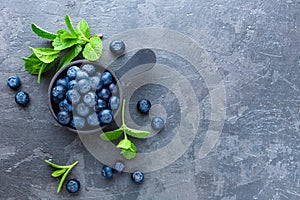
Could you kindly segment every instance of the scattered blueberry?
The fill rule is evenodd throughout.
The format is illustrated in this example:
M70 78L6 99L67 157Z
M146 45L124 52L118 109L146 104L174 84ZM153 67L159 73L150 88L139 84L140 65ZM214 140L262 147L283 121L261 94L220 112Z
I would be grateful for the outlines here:
M64 111L60 111L57 115L58 122L63 125L66 125L70 123L71 119L71 114L68 112Z
M88 79L82 79L78 81L77 86L78 89L81 94L82 94L86 93L90 91L91 87L90 83Z
M140 171L136 171L131 174L131 178L134 183L141 183L144 179L144 174Z
M30 101L29 94L21 90L17 92L15 96L15 99L16 103L22 106L26 106L29 102Z
M100 124L97 114L94 112L88 116L87 119L87 123L91 126L98 126Z
M119 106L120 102L120 99L118 97L114 96L112 96L109 100L109 106L112 110L116 110Z
M77 81L76 80L72 80L68 83L68 87L66 87L70 90L71 89L76 89L77 85Z
M80 70L77 72L76 79L78 81L82 79L88 79L89 78L89 74L88 76L87 72Z
M76 66L71 66L67 71L67 76L71 79L75 79L78 71L80 70L80 68Z
M71 122L70 121L70 126L76 129L80 129L84 128L85 124L85 119L81 117L77 116L73 116L73 118Z
M113 40L110 44L110 50L113 54L120 55L125 51L125 43L121 40Z
M113 120L113 114L111 110L107 109L104 109L99 112L99 117L100 123L106 124L110 124Z
M104 72L101 78L101 80L102 80L104 85L108 85L112 83L112 74L109 72Z
M152 128L155 130L159 130L163 128L164 126L164 120L160 117L153 117L151 123Z
M78 115L83 116L83 117L88 115L90 111L89 107L83 103L79 103L76 107L76 111Z
M69 102L65 99L59 103L60 112L61 111L72 112L72 105L68 103Z
M66 94L66 97L67 101L73 105L79 103L81 97L78 91L74 89L69 90Z
M108 166L104 165L101 172L102 176L109 179L113 178L113 174L114 176L113 172L113 168L112 168Z
M86 72L90 75L91 75L95 74L96 70L94 65L90 64L86 64L82 66L81 69L81 70Z
M70 179L66 184L66 188L69 193L75 193L79 191L80 187L80 182L78 180L74 179Z
M108 88L109 88L109 89L112 94L116 94L118 91L117 86L113 83L111 83Z
M61 85L67 88L68 88L69 78L68 77L64 77L64 78L59 79L56 81L56 85Z
M118 162L115 163L114 169L115 169L117 173L122 173L123 172L125 168L125 164L123 164L123 163L118 161Z
M138 101L137 105L137 109L142 113L148 113L151 107L151 104L149 100L145 99L142 99Z
M111 94L111 93L108 89L104 88L102 88L97 94L99 98L102 98L104 100L108 100L110 98Z
M90 78L90 82L91 88L93 91L97 91L101 89L103 85L103 81L102 83L100 76L94 76Z
M16 89L20 87L21 86L21 82L19 77L17 76L10 76L7 80L7 85L12 89Z
M66 87L65 87L61 85L59 85L55 86L52 90L52 95L53 97L58 99L59 100L63 100L65 97L66 91L67 93Z

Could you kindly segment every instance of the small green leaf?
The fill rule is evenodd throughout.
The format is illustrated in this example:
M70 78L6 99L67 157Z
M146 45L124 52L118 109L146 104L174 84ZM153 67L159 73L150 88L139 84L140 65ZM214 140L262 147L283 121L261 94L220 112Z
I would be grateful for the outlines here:
M131 147L131 143L132 143L128 138L127 140L126 138L122 140L118 143L117 148L126 149L132 148Z
M122 134L123 132L123 128L118 128L120 129L117 129L113 131L106 132L101 134L100 137L101 139L110 141L118 139Z
M71 47L76 44L78 40L77 37L71 34L64 29L61 29L57 31L57 36L52 43L54 50L63 50L68 48Z
M129 150L122 149L120 153L121 154L127 159L129 160L134 158L136 156L136 152L133 152Z
M129 150L130 151L136 153L137 149L134 143L132 142L130 147Z
M82 49L82 46L80 45L76 45L75 47L70 50L61 58L58 66L57 69L58 70L62 67L68 64L75 58L78 56Z
M78 24L76 28L76 32L78 36L84 39L88 40L90 36L90 30L88 24L86 20L82 19Z
M131 129L127 127L126 126L125 131L126 133L131 136L137 138L144 138L150 135L150 133L146 131L143 131Z
M83 51L83 57L91 61L95 61L99 59L102 54L102 48L103 48L102 44L102 40L97 36L92 36L89 43L87 43Z
M65 22L69 30L71 31L72 35L78 36L77 35L74 29L70 18L69 15L66 15L65 18Z
M47 31L41 28L35 24L33 24L35 23L31 24L32 31L38 35L39 37L44 38L49 40L53 40L55 39L57 35L53 33Z
M31 49L38 59L45 63L50 63L54 61L58 56L60 52L61 51L50 49L52 48L31 48Z
M63 169L57 170L52 173L51 176L54 177L58 177L62 175L62 174L66 172L67 169L65 168Z

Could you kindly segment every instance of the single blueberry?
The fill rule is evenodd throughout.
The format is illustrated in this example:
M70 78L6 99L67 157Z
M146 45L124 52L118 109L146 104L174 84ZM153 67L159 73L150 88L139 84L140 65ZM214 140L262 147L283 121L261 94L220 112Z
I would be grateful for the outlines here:
M116 161L114 168L117 173L122 173L123 172L125 168L125 164L123 164L123 163L118 161L117 163Z
M110 50L113 54L120 55L124 53L125 49L125 43L121 40L117 39L119 40L113 40L110 44Z
M72 80L68 83L68 87L66 87L70 90L71 89L76 89L77 85L77 81L76 80Z
M81 97L78 91L74 89L69 90L66 94L66 97L67 101L73 105L79 103Z
M118 97L114 96L112 96L111 98L110 96L109 102L109 106L112 110L116 110L119 106L120 102L120 99Z
M22 106L26 106L29 102L30 101L29 94L21 90L17 92L15 96L15 100L18 105Z
M61 78L56 81L56 85L61 85L67 88L68 88L69 78L67 77L63 77L65 78Z
M102 176L109 179L113 178L113 174L114 176L113 172L113 168L112 168L108 166L104 165L102 168L101 175L102 173Z
M76 107L76 111L78 115L83 116L83 117L88 115L90 111L89 107L83 103L79 103Z
M103 85L108 85L112 83L112 74L109 72L104 72L102 75L101 79L103 83Z
M54 103L59 104L60 102L60 101L57 97L53 97L52 99Z
M65 95L67 91L66 87L65 87L61 85L59 85L55 86L52 90L52 95L53 97L58 99L59 100L63 100L65 97Z
M112 94L116 94L118 91L118 90L117 86L113 83L111 83L108 88L109 88L109 89Z
M82 66L81 69L81 70L86 72L90 75L91 75L95 74L96 70L94 65L90 64L86 64Z
M70 179L66 184L66 188L69 193L75 193L79 191L80 187L80 182L78 180L74 179Z
M94 76L90 78L90 82L91 88L93 91L97 91L101 89L103 85L103 81L102 83L100 76Z
M97 105L96 103L94 111L95 110L97 112L98 112L103 109L107 107L107 104L105 100L99 98L97 101Z
M91 126L98 126L100 123L97 115L94 111L92 114L88 115L87 119L87 123Z
M78 81L84 79L89 79L89 74L88 76L87 72L81 70L77 72L76 79Z
M67 76L71 79L75 79L78 71L80 70L80 68L76 66L71 66L67 71Z
M73 116L73 118L71 122L70 121L70 126L76 129L80 129L84 128L85 124L85 119L81 117L77 116Z
M131 174L131 178L134 183L141 183L144 179L144 174L140 171L136 171Z
M87 79L82 79L78 81L77 86L78 89L81 94L83 94L89 92L91 88L90 81Z
M64 111L60 111L57 115L57 119L60 124L65 125L69 124L71 120L71 114L68 112Z
M111 110L107 109L104 109L99 112L99 117L100 123L106 124L110 124L113 120L113 114Z
M108 100L110 98L111 94L109 90L105 88L102 88L97 94L99 98L101 98L105 100Z
M16 89L20 87L21 86L21 82L19 77L17 76L10 76L7 80L7 85L12 89Z
M137 109L142 113L148 113L151 107L151 104L149 100L145 99L142 99L138 101L137 105Z
M97 101L97 97L95 93L93 92L88 92L88 93L84 95L83 100L84 103L89 107L94 107L96 105Z
M164 120L160 117L153 117L151 123L152 128L155 130L159 130L163 128L164 126Z
M65 99L59 103L60 112L61 111L72 112L72 105L68 103L69 102Z

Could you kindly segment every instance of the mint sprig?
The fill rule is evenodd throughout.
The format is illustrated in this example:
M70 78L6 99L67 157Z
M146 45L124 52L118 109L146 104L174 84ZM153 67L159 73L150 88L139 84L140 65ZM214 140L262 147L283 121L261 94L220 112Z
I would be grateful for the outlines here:
M58 177L62 175L62 177L60 181L57 189L57 193L59 193L64 182L64 181L69 173L73 167L75 167L78 163L78 161L75 161L73 164L65 166L58 165L53 163L48 160L46 160L44 161L52 167L56 169L58 169L52 173L52 177Z
M124 135L124 139L120 140L116 147L121 149L121 153L127 160L134 158L136 155L137 149L135 145L132 141L128 139L128 135L135 138L144 138L150 135L150 133L146 131L137 130L129 128L125 123L125 109L126 101L124 98L122 105L122 126L118 129L100 134L100 138L104 140L112 141L117 139Z
M35 24L31 24L32 31L42 38L52 41L52 48L30 48L33 53L28 58L23 57L24 62L26 71L31 74L38 75L38 79L37 82L40 83L40 79L42 74L46 72L56 65L58 70L62 67L68 64L74 59L81 53L84 58L91 61L97 61L101 56L103 47L101 37L97 34L90 36L90 30L87 22L83 19L79 22L75 29L68 14L64 18L67 29L59 29L56 33L52 33L45 30L41 28Z

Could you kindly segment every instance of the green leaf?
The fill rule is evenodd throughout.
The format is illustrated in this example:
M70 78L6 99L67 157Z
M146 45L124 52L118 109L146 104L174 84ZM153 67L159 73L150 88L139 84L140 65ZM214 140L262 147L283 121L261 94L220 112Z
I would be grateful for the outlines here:
M57 36L52 43L54 50L63 50L68 48L71 47L76 44L78 40L77 37L71 34L64 29L61 29L57 31Z
M35 23L31 24L32 31L38 35L39 37L44 38L49 40L53 40L55 39L57 35L53 33L47 31L41 28L35 24L33 24Z
M131 136L137 138L144 138L150 135L150 133L146 131L143 131L131 129L127 127L126 126L125 131L126 133Z
M65 18L65 22L69 30L71 31L72 35L78 36L77 35L74 29L70 18L69 15L66 15Z
M67 52L60 60L57 70L58 70L62 67L68 64L75 58L78 56L82 49L82 46L80 45L76 45L76 46Z
M123 132L123 128L118 128L120 129L117 129L113 131L106 132L101 134L100 137L101 139L110 141L118 139L122 134Z
M132 143L128 138L127 140L126 138L122 140L118 143L117 148L126 149L130 149L131 147L131 143Z
M91 61L95 61L99 59L102 54L102 48L103 48L102 44L102 40L97 36L92 36L89 43L87 43L83 51L83 57Z
M50 63L54 61L58 56L60 52L61 51L50 49L52 48L31 48L31 49L38 59L45 63Z
M120 153L121 154L127 159L130 160L128 159L133 159L136 155L136 147L133 142L132 144L131 142L131 147L128 149L122 149Z
M88 40L90 36L90 30L88 24L86 20L82 19L78 24L76 28L76 32L78 36L84 39Z
M67 169L65 168L63 169L57 170L52 173L51 176L54 177L58 177L62 175L62 174L66 172Z

